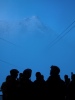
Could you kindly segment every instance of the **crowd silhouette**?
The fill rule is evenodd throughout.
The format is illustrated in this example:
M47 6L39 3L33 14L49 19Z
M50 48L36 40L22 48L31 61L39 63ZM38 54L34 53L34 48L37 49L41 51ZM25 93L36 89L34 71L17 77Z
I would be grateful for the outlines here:
M60 77L60 68L58 66L52 65L50 68L50 74L47 80L44 80L44 74L43 76L40 72L36 72L35 77L36 75L36 79L32 82L31 80L32 70L30 69L26 69L21 73L16 69L11 69L10 71L10 75L7 75L6 80L2 83L1 88L2 94L3 92L2 99L3 100L16 100L21 99L19 100L24 100L28 99L27 100L31 99L36 100L37 98L37 100L41 99L52 100L75 100L75 74L71 73L71 78L72 79L68 78L68 75L64 75L64 79L63 81Z

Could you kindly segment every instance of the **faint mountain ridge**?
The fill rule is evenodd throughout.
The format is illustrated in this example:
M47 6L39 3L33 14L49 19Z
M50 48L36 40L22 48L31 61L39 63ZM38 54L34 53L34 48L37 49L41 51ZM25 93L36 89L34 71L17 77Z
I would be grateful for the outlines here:
M0 36L9 40L10 41L15 43L15 40L18 44L20 40L21 42L22 40L22 44L25 40L28 41L29 41L29 38L32 42L34 40L40 42L41 44L41 41L44 45L46 42L49 42L53 40L57 35L54 31L55 30L53 30L45 25L40 19L38 16L30 16L32 17L25 18L21 20L11 21L1 21L0 24L0 28L2 25L3 28L1 28L0 33L1 33ZM4 24L4 27L3 26Z
M48 27L42 22L38 16L30 16L32 17L25 18L19 22L20 27L23 29L25 29L25 31L33 32L38 31L38 32L47 33L47 34L51 32L52 33L54 33L53 29L52 29Z
M34 29L41 28L45 28L45 27L41 21L40 20L38 16L33 16L29 18L24 18L24 20L22 22L23 26L24 24L26 28L27 26L27 28L32 30L32 29L36 30Z
M54 30L48 27L42 22L38 16L30 16L32 17L25 18L21 20L16 21L12 21L0 20L0 33L4 32L3 33L9 32L10 34L13 33L13 35L16 31L17 34L21 32L22 34L22 32L25 33L32 32L30 33L34 32L37 33L37 32L45 34L51 34L55 33Z

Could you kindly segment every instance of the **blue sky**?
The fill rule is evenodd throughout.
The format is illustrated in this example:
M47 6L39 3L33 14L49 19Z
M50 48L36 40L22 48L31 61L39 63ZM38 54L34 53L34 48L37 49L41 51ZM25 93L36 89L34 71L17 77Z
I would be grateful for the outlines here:
M0 20L13 21L19 21L24 19L25 18L31 18L33 16L38 16L43 23L49 28L53 29L55 32L56 33L60 34L63 30L75 20L75 1L73 0L0 0ZM45 55L44 56L42 51L42 54L40 53L38 51L39 49L37 50L36 48L36 52L32 49L31 49L30 53L30 57L29 54L27 58L25 58L24 51L23 52L20 50L22 49L18 50L18 53L17 52L17 48L14 48L14 46L11 46L3 41L0 40L1 41L0 45L1 49L1 58L5 59L6 60L11 63L14 63L16 65L20 65L23 66L23 62L24 64L24 66L29 66L27 65L32 66L29 64L31 63L35 63L31 65L34 66L36 66L36 68L33 67L34 72L35 71L40 70L46 75L46 74L48 75L49 74L44 72L47 71L48 73L49 67L46 69L46 64L49 66L49 64L56 64L60 66L61 66L62 74L62 76L65 72L70 75L70 71L74 71L75 61L74 63L75 56L75 52L74 54L75 48L74 50L75 37L74 32L75 34L75 29L73 29L65 38L66 41L67 39L69 44L66 47L66 43L63 38L63 40L62 41L61 39L62 43L59 42L58 44L62 46L60 48L57 44L53 49L52 47L51 51L45 51L48 53ZM28 61L28 59L31 59L28 64L29 65L25 64L24 61L21 61L20 64L18 64L18 60L19 62L21 57L22 58ZM3 71L1 71L1 77L3 74L6 75L7 75L8 71L10 71L5 67L5 70ZM22 53L22 56L20 53L20 58L18 58L17 60L18 54L19 52L21 51ZM0 62L1 66L7 66L6 64L1 63ZM36 39L35 38L32 42L32 44L35 39L35 43L37 43L38 44ZM13 37L10 39L11 41L14 36L12 33L11 37ZM54 58L51 57L53 56L54 57L55 55L59 55ZM38 46L36 44L35 47L33 45L33 49L34 48ZM5 35L5 37L7 37L11 36L9 34L9 36ZM16 44L17 40L15 39L14 39ZM26 41L29 43L32 41ZM41 42L39 46L40 48L41 46ZM39 56L39 54L41 54L42 57ZM39 66L44 66L42 67L37 67ZM67 69L67 65L68 67L68 72ZM37 56L35 58L35 54ZM32 60L37 59L34 61ZM7 72L6 74L3 73ZM53 58L54 59L54 63L53 60ZM45 65L43 64L44 62L45 64ZM0 69L3 70L3 68ZM22 35L19 36L18 38ZM22 39L21 41L23 42ZM39 53L36 53L38 54L35 53L37 52ZM16 58L15 56L16 53ZM64 57L65 54L65 59ZM69 67L72 66L74 67ZM5 38L7 39L9 38ZM49 42L48 44L50 44ZM6 48L6 52L5 50ZM60 51L60 55L59 53ZM9 56L8 54L9 52ZM6 54L6 58L5 56ZM12 58L11 56L12 54ZM20 44L21 46L21 43Z

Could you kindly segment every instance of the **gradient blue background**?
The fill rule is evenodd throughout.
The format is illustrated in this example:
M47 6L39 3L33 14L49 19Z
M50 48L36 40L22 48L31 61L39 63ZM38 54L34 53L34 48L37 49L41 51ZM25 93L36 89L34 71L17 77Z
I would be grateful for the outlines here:
M63 79L65 73L69 75L70 78L71 71L75 72L75 28L74 28L57 44L51 48L48 47L50 43L49 38L45 39L47 42L45 46L45 50L43 51L42 52L41 46L42 44L38 43L40 44L39 47L40 49L37 50L37 42L35 38L34 41L34 45L30 46L28 53L25 46L24 45L22 39L24 39L23 36L21 40L22 42L19 42L15 39L11 39L14 38L15 34L8 35L10 34L10 32L9 30L9 34L2 34L2 32L4 33L3 29L1 33L0 31L0 36L5 38L7 41L9 37L9 42L10 41L13 42L25 48L25 50L22 51L22 49L9 44L10 43L5 43L5 41L0 40L0 59L15 65L11 65L0 61L0 84L4 81L7 74L9 74L9 70L12 68L16 68L20 71L22 72L24 68L28 68L28 67L32 68L33 72L32 80L36 79L35 78L35 72L37 71L41 71L42 74L44 74L46 80L49 74L50 67L52 64L55 65L59 66L61 70L61 78ZM49 29L52 29L54 33L55 33L58 35L69 25L75 20L75 0L0 0L0 21L14 22L22 20L25 18L30 18L33 16L37 16L39 17L41 22L43 22L45 26ZM30 48L34 48L32 47L36 47L36 51L34 54L34 49L30 49ZM29 41L32 40L31 37L33 38L32 34L31 36L30 34L30 39L26 40ZM19 35L20 33L19 40L23 31L19 32ZM26 44L26 46L31 44L28 42L27 43L24 41ZM16 65L19 67L17 67L13 66ZM12 25L15 27L17 27L13 25L15 24ZM10 38L11 35L12 38ZM46 31L45 33L47 33ZM17 34L16 36L18 36ZM42 45L44 46L44 44ZM40 51L41 48L41 52ZM74 24L75 26L75 23ZM6 29L7 31L7 28ZM28 43L30 44L27 44Z

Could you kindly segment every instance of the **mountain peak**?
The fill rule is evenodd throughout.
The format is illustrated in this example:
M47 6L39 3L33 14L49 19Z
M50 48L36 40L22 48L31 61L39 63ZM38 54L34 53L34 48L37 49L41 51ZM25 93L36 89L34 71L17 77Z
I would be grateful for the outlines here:
M25 18L21 21L23 22L21 22L24 27L26 27L26 29L30 30L34 30L38 29L38 30L46 27L45 26L44 24L43 24L38 16L30 16L32 17Z
M29 19L37 21L38 20L39 21L40 20L38 16L33 16Z
M38 16L31 16L30 18L28 17L29 18L24 18L24 22L27 23L25 22L33 24L34 22L35 25L39 23L41 23L41 22Z

